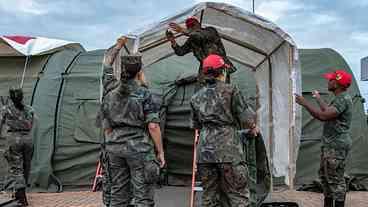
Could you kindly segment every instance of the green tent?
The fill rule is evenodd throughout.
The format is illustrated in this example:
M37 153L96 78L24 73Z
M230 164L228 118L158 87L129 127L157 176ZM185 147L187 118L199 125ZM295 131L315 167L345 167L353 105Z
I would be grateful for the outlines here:
M33 106L37 114L37 129L34 131L37 136L35 144L36 148L34 155L37 164L35 169L41 168L52 172L52 165L53 143L51 142L46 145L42 145L38 140L51 140L54 135L56 121L57 107L62 80L63 75L65 71L77 56L79 54L84 51L83 47L79 44L60 47L51 51L46 51L42 54L29 56L25 72L23 88L25 99L25 103ZM10 53L6 55L0 54L0 99L1 97L0 107L8 102L8 90L10 86L18 87L20 86L26 58L24 55L16 53ZM0 136L0 183L3 184L7 173L7 164L3 157L3 153L5 149L6 140ZM42 155L37 152L37 147L46 148ZM1 50L4 48L0 43Z
M332 49L304 49L300 51L300 57L302 69L302 85L303 95L309 100L315 103L312 99L312 90L318 90L326 101L330 101L332 96L327 89L327 83L322 76L325 72L330 72L337 69L344 69L352 74L352 71L342 56ZM367 185L368 181L367 177L368 175L368 151L364 149L368 148L368 138L367 140L368 129L363 104L364 100L360 92L355 78L352 84L348 91L353 99L353 110L354 108L351 136L353 140L353 147L347 163L346 169L348 174L357 178ZM312 118L307 111L303 110L302 119L303 117L301 144L299 150L297 165L296 182L299 185L311 183L318 178L318 174L320 154L322 127L322 122Z

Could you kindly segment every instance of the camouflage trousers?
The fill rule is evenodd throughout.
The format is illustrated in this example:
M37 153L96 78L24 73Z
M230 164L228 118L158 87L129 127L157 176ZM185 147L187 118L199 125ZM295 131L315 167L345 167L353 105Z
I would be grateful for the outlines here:
M337 201L344 201L345 199L347 188L344 176L345 170L346 160L349 150L344 149L340 149L326 148L323 147L321 151L321 160L319 174L322 184L323 192L325 197L331 198Z
M109 166L108 160L108 156L105 150L106 149L101 149L100 164L101 162L102 168L102 200L104 205L106 206L110 206L111 194L111 180L109 172L109 169L108 164Z
M135 157L124 157L117 153L108 152L109 166L109 173L111 180L111 194L110 207L125 207L130 206L133 199L135 207L149 207L154 206L154 184L148 184L145 182L144 167L145 169L144 161Z
M202 183L203 190L202 201L202 207L217 207L221 206L238 207L248 207L250 203L249 202L249 197L250 195L248 183L248 169L246 164L242 163L238 164L226 163L218 163L214 164L198 164L198 174Z
M8 147L5 152L4 156L8 163L8 167L7 190L13 190L17 191L21 189L26 188L29 176L31 164L31 161L33 153L33 149L32 140L29 135L25 134L17 133L8 133L7 138Z

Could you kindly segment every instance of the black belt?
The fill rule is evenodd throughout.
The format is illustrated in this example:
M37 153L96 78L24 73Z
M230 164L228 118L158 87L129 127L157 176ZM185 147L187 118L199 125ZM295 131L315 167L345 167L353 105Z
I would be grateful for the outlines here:
M215 127L216 128L223 128L230 127L235 128L237 127L231 124L227 124L213 123L203 123L202 125L207 128Z
M30 132L30 130L9 130L6 132Z

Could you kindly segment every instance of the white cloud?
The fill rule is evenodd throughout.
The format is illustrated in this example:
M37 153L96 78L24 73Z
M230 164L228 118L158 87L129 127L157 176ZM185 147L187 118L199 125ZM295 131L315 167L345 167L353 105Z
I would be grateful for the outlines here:
M365 44L368 45L368 32L353 32L351 35L351 39L355 41L356 41L361 44Z
M7 12L13 13L17 15L20 13L20 14L37 15L42 15L48 13L48 11L46 6L39 3L35 0L14 0L10 1L4 0L0 0L0 10L3 10Z
M362 7L368 6L368 1L366 0L355 0L350 2L348 3L351 3L353 6Z
M256 9L256 14L260 15L271 20L275 22L283 17L287 15L288 12L290 12L298 10L303 8L303 5L299 2L298 2L291 0L273 0L269 1L264 1L259 4Z
M322 25L329 24L337 22L341 20L342 19L338 17L338 16L326 14L317 14L313 15L313 18L311 22L314 25Z

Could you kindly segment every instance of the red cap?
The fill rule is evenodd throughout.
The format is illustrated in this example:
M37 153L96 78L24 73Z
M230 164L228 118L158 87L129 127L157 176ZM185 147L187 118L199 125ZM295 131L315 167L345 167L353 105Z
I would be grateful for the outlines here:
M338 84L344 87L349 87L352 81L352 75L343 70L336 70L336 71L332 73L328 73L324 74L324 77L328 80L336 80Z
M193 27L195 22L199 23L200 22L198 18L195 16L190 16L192 17L188 17L185 22L187 28L189 28Z
M221 56L212 54L212 55L207 56L203 61L203 72L204 74L208 74L208 71L212 69L213 70L219 70L225 67L225 68L229 68L229 65L227 64L225 64L225 62L223 58Z

